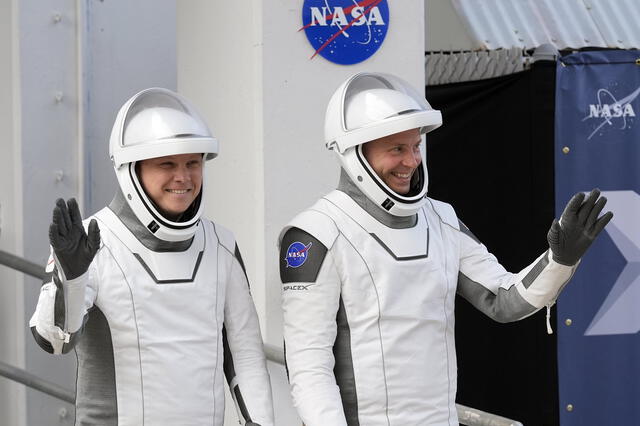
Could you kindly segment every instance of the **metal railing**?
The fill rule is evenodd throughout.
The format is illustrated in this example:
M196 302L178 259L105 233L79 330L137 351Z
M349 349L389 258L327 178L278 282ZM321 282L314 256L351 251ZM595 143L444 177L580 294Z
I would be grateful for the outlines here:
M19 271L36 278L43 279L47 276L43 267L43 266L2 250L0 250L0 264L4 265L12 269Z
M37 390L71 404L75 404L75 392L66 389L52 382L47 381L24 370L13 366L4 362L0 361L0 375L31 388ZM47 276L42 266L2 250L0 250L0 264L28 275L43 280Z
M66 402L75 404L75 392L66 389L54 383L49 382L23 370L0 361L0 375ZM519 422L462 405L456 404L457 411L460 423L469 426L523 426ZM0 250L0 264L19 271L36 278L44 279L46 275L43 267L13 254ZM283 350L273 345L265 344L263 349L268 360L281 365L285 363Z
M46 381L22 369L10 365L0 361L0 375L31 388L37 390L71 404L75 404L75 392L64 388L54 383Z

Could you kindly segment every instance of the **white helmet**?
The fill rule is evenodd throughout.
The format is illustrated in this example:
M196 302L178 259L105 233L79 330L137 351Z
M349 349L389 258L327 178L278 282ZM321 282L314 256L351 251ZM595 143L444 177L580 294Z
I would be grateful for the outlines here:
M358 73L345 81L335 92L329 102L325 117L325 142L328 149L335 151L343 167L353 181L368 198L385 211L397 216L411 216L426 202L428 179L425 161L421 162L412 179L412 190L406 195L398 194L383 182L364 157L361 147L364 143L387 136L412 129L418 129L422 135L435 129L443 123L440 111L433 109L422 95L415 90L405 81L392 75L380 73ZM420 147L423 160L425 159L424 142Z
M136 162L146 159L178 154L203 153L206 161L216 157L218 153L218 142L199 115L183 97L169 90L161 88L149 88L138 93L129 99L121 108L114 123L110 139L109 152L120 187L130 207L138 219L157 238L167 241L185 241L194 235L203 207L201 202L202 189L192 205L193 214L187 217L185 221L175 222L164 217L149 198L139 181L135 168Z

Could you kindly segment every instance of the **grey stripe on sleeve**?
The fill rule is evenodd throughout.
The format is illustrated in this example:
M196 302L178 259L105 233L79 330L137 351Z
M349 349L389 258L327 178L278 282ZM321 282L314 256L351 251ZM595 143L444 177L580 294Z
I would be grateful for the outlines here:
M245 266L238 246L236 242L234 253L234 255L241 267L248 285L250 287L249 281Z
M223 367L224 372L231 391L234 395L240 411L246 422L250 422L252 421L238 385L235 385L232 389L232 382L236 376L234 364L232 355L228 341L226 329L224 325L222 331L224 356Z
M485 287L479 283L474 281L460 272L458 276L458 280L457 293L468 301L475 307L483 313L496 321L504 323L518 320L534 313L537 309L522 298L515 285L508 289L499 288L497 296Z
M66 316L64 295L64 291L62 283L58 276L58 270L55 266L51 274L51 280L56 287L56 291L54 305L54 325L65 331L65 324Z
M466 225L459 219L458 218L459 223L459 227L461 232L468 236L476 242L476 243L481 244L480 240L476 237Z
M534 266L527 274L522 281L524 287L528 289L529 287L541 273L548 264L549 263L548 256L548 249L544 255Z

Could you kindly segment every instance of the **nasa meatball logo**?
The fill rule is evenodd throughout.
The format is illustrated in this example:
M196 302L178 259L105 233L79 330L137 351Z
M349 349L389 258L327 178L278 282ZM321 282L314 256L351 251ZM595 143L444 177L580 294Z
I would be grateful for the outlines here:
M302 17L303 27L299 30L304 30L307 38L315 51L311 59L319 55L332 62L343 65L349 65L361 62L372 56L381 46L387 33L389 22L389 8L386 0L305 0L302 11Z
M309 255L309 250L312 245L312 242L305 246L302 242L294 242L288 247L286 257L287 267L297 268L303 265L307 259Z

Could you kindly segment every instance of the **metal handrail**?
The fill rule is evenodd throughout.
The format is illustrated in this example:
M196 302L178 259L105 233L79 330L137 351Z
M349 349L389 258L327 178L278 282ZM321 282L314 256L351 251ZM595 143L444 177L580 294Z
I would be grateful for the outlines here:
M21 369L0 361L0 375L31 388L37 390L71 404L75 404L75 392L64 388L52 382L47 381L33 374ZM47 277L44 268L40 265L0 249L0 264L24 273L30 276L43 280Z
M72 404L75 404L75 393L56 384L49 382L23 370L0 361L0 375ZM523 426L520 422L465 406L460 404L455 404L460 423L469 426ZM0 249L0 264L19 271L36 278L45 279L46 274L42 266ZM281 365L285 364L283 349L273 345L265 344L264 349L267 359Z
M66 402L73 404L75 403L75 392L66 389L54 383L42 379L21 369L0 361L0 375L29 387L35 389Z
M520 422L472 408L460 404L456 404L457 413L460 423L467 426L524 426ZM285 364L284 353L282 349L270 344L264 344L264 349L267 360L283 365Z
M0 249L0 264L4 265L10 268L24 273L33 277L38 278L43 280L47 277L44 269L42 266L18 256L7 252Z
M490 413L485 412L480 410L468 407L460 404L456 404L457 412L460 424L470 426L524 426L520 422Z

